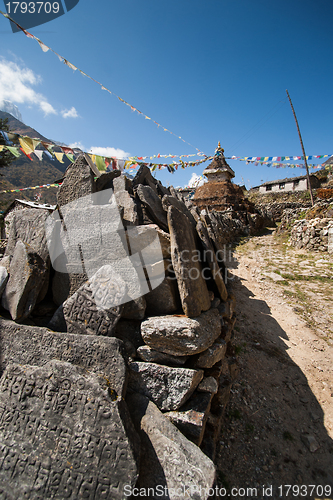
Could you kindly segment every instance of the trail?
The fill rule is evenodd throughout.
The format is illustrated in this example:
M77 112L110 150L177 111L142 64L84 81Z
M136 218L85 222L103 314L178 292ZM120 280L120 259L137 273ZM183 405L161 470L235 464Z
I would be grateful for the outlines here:
M248 243L237 248L229 264L237 306L237 317L234 342L240 366L240 374L234 386L221 437L218 463L219 483L231 487L261 487L265 484L275 484L274 498L279 498L278 485L331 485L331 493L324 498L333 498L333 321L331 298L333 267L333 259L327 255L310 254L290 248L275 239L271 234L250 239ZM318 490L310 498L320 497ZM300 494L299 498L308 497Z

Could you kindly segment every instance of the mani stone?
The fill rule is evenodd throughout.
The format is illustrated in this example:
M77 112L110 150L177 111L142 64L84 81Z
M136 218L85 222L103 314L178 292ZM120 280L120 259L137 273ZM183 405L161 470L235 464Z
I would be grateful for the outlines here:
M47 329L34 326L18 325L12 321L0 319L1 364L0 369L1 373L10 362L42 366L52 359L56 359L70 363L77 366L86 371L92 371L103 380L107 380L111 391L115 391L118 396L125 396L127 381L127 374L125 365L123 344L121 340L111 337L57 333L51 331Z
M170 239L169 234L162 230L155 224L151 224L147 225L140 225L127 231L127 236L130 249L132 254L135 254L145 249L145 259L155 259L156 256L155 243L156 238L157 236L159 241L163 259L167 259L171 256Z
M217 309L212 309L195 318L188 318L184 316L173 315L161 317L152 317L142 322L141 327L142 338L147 345L156 350L175 356L193 355L204 351L210 347L219 336L221 332L221 321Z
M140 362L132 362L129 366L130 370L129 381L129 387L133 392L142 394L151 400L163 411L177 410L189 398L203 378L203 371L183 368L174 368L154 363Z
M51 320L49 327L55 330L62 328L65 324L67 328L64 330L70 333L113 336L114 329L116 324L120 318L123 305L122 301L126 293L126 283L113 270L111 266L103 266L92 278L60 306Z
M168 226L166 213L163 208L161 200L159 197L150 186L139 185L136 190L136 192L140 200L143 204L152 220L160 227L164 230L168 231Z
M75 161L75 162L69 165L65 173L65 176L57 194L57 202L60 207L80 198L95 192L96 188L94 180L94 174L83 155L80 155Z
M0 266L0 298L6 286L8 279L8 274L7 270L4 266Z
M190 400L189 399L179 411L174 411L165 413L165 416L187 437L197 445L200 446L202 442L210 410L213 394L207 392L205 393L201 393L195 392Z
M171 205L175 207L181 212L188 217L189 220L194 227L196 226L196 222L192 214L183 201L180 201L177 197L168 195L164 195L162 199L162 204L163 208L166 212L168 211L168 207L171 206Z
M140 346L137 350L137 354L143 361L152 363L163 364L170 366L182 366L187 360L189 356L174 356L157 351L153 349L146 345Z
M40 297L40 293L43 287L48 271L47 267L43 259L28 245L19 240L16 244L10 266L10 276L2 296L2 306L9 311L13 320L22 320L28 317L32 311L36 303Z
M45 222L50 213L46 210L38 209L26 209L15 212L13 215L8 241L4 256L13 256L14 250L17 242L20 240L32 247L32 248L47 264L49 261L49 256L46 239L45 228Z
M106 382L102 387L95 375L78 369L69 363L53 360L42 367L27 365L9 364L1 378L0 387L0 410L1 414L0 433L0 481L3 498L9 498L38 500L47 498L70 499L88 498L92 499L123 500L125 485L135 486L138 475L138 459L139 442L125 403L121 398L115 399L110 396Z
M220 296L223 301L226 301L228 297L228 293L224 282L222 273L219 266L213 245L209 237L207 229L205 225L200 221L196 224L196 229L204 249L205 259L211 271L213 279L218 289Z
M191 493L187 498L198 500L207 500L209 496L209 490L213 487L215 479L215 468L213 462L193 443L186 438L158 409L153 403L143 396L136 394L126 398L132 418L141 439L141 456L145 459L141 460L139 478L136 487L156 492L150 497L154 500L177 500L186 498L184 492Z
M196 244L196 234L190 223L188 218L175 207L169 205L168 212L168 221L170 233L171 245L171 257L174 270L176 276L183 309L186 316L193 317L199 316L202 311L206 311L210 308L211 304L206 283L204 279L201 266L198 260L198 252Z

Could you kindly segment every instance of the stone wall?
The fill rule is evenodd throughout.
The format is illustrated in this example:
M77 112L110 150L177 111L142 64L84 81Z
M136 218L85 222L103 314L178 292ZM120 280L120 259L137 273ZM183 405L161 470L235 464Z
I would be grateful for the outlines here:
M234 240L237 235L248 234L262 222L259 216L247 214L245 222L236 218L234 213L202 213L172 188L164 188L143 165L132 181L116 172L104 173L96 180L87 162L82 157L67 169L64 182L58 193L58 209L51 215L41 210L18 211L13 218L5 253L0 265L2 376L0 384L0 479L4 494L18 498L82 498L120 500L135 487L154 489L156 498L175 499L177 494L157 495L157 488L202 488L195 498L206 499L215 479L214 456L222 419L238 369L232 342L235 320L235 298L228 282L224 258L225 244ZM160 260L156 260L156 241L160 250Z
M304 248L308 250L315 251L325 252L329 251L331 254L333 251L333 218L316 218L311 220L296 220L293 224L290 233L289 245L294 246L299 249Z

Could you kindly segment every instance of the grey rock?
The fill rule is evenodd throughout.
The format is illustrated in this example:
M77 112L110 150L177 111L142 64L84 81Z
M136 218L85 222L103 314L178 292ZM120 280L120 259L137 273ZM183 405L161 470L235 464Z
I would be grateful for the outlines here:
M205 393L199 393L196 391L180 410L176 412L176 411L165 413L165 415L185 436L199 446L201 445L204 435L206 425L210 411L213 394L207 392Z
M134 189L138 186L142 184L148 185L152 185L156 186L157 182L152 175L150 170L145 164L141 165L132 182L133 188Z
M139 223L138 209L137 204L134 197L130 195L127 191L123 190L124 191L119 191L115 193L116 202L119 208L122 212L122 217L125 225L138 225Z
M13 256L16 243L20 240L32 247L32 248L47 264L49 261L49 256L46 239L45 228L45 222L49 214L48 210L36 209L24 209L13 213L12 221L7 246L4 256Z
M136 349L140 346L144 344L141 334L140 328L141 324L141 321L135 320L127 320L121 318L117 323L113 335L119 339L123 340L124 342L128 341L131 342Z
M147 210L152 220L160 227L164 230L168 231L168 226L166 213L163 208L161 200L159 197L150 186L138 185L136 189L137 194Z
M220 297L223 301L227 300L228 294L223 278L223 273L220 268L219 264L217 260L215 252L214 247L209 237L207 229L203 222L199 221L196 226L196 229L204 249L204 257L211 271L214 280L219 292Z
M88 281L88 277L86 273L64 273L55 271L52 282L52 288L53 300L55 304L59 306L63 303L79 289L82 285Z
M152 363L163 364L170 366L182 366L187 360L189 356L174 356L157 351L153 349L146 345L142 345L137 350L137 354L143 361Z
M12 257L13 256L8 255L4 257L0 260L0 266L4 267L7 271L9 273L10 268L10 264Z
M97 192L106 189L112 188L117 177L118 178L121 174L120 170L113 170L109 172L102 173L101 176L96 179L95 184L95 188Z
M145 316L146 306L146 302L145 297L140 297L136 299L135 299L124 304L121 316L122 318L127 319L140 320L144 318Z
M314 436L307 433L301 435L301 439L302 441L309 450L312 453L316 452L319 448L320 446L315 437Z
M218 384L215 378L211 376L209 377L204 377L200 384L199 383L198 388L197 387L198 392L208 392L214 394L216 394L218 390Z
M166 277L161 284L149 293L145 295L147 306L147 315L152 316L172 314L180 309L181 305L177 284L176 280L169 277Z
M118 396L124 396L126 391L127 377L124 355L123 343L119 339L100 336L67 334L63 333L56 333L44 328L22 325L0 318L1 360L1 373L10 362L21 364L30 364L42 366L52 359L56 359L70 363L87 372L93 371L103 380L107 380L111 391L115 391Z
M80 198L93 193L96 192L96 187L94 179L94 173L83 155L80 155L75 161L74 163L70 164L65 173L64 179L57 193L57 202L60 207Z
M13 320L22 320L28 317L31 313L39 297L47 275L48 269L43 259L28 245L19 240L16 244L10 266L10 276L2 296L2 306L9 311Z
M173 206L177 208L178 210L188 217L189 220L194 227L196 226L196 222L191 212L186 206L184 202L173 196L168 195L164 195L162 199L162 203L163 209L167 212L169 206Z
M206 311L210 308L211 304L206 283L204 279L200 262L198 262L198 252L196 242L196 234L190 223L188 218L175 207L170 206L168 210L168 220L171 242L171 257L174 270L176 276L183 309L184 313L190 317L197 317L202 311Z
M0 298L6 286L8 279L8 273L6 268L2 266L0 266Z
M43 498L103 498L111 500L123 500L125 484L134 487L138 476L138 461L139 440L130 419L126 405L121 398L115 400L109 394L107 384L102 385L93 373L88 374L68 363L54 360L43 367L11 364L7 367L1 379L0 394L1 414L12 416L0 429L1 455L6 465L0 469L0 480L3 494L8 498L28 498L37 500Z
M215 479L215 468L213 462L193 443L188 440L158 409L150 400L138 394L130 396L127 400L134 424L139 433L141 440L141 456L145 458L140 463L140 472L137 487L146 489L151 488L157 493L150 497L155 500L178 500L184 496L179 494L179 488L186 491L191 491L189 499L198 500L207 500L209 489L213 486ZM157 487L161 488L162 493L158 492Z
M117 322L121 318L122 302L127 290L125 282L116 274L110 266L103 266L93 277L68 299L64 303L56 312L49 326L56 330L60 329L65 322L68 333L101 335L108 336L112 336Z
M225 356L227 347L225 340L219 339L211 345L208 349L200 354L195 364L195 368L210 368L212 367Z
M141 327L142 338L147 345L156 350L176 356L182 356L196 354L204 351L210 347L219 336L221 332L221 323L217 309L212 309L195 318L188 318L184 316L176 316L178 315L159 317L152 317L142 322Z
M129 381L129 387L133 392L142 394L154 402L162 411L177 410L189 398L203 378L203 371L183 368L176 368L154 363L140 362L132 362L129 366L130 370Z
M170 239L169 234L160 229L157 224L151 224L149 225L139 225L134 228L130 228L127 232L128 243L132 254L140 253L144 248L145 254L144 260L156 262L156 254L155 241L157 237L159 242L162 253L162 258L165 259L169 258L171 254Z

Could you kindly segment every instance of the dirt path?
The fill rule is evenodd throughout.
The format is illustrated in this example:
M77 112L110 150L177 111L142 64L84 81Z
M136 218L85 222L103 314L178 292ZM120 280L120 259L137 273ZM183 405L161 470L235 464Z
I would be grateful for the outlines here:
M271 235L253 238L244 245L238 246L229 265L233 276L234 290L237 300L237 317L234 342L240 366L240 374L233 388L221 437L218 462L219 485L229 488L257 488L256 495L246 491L238 498L333 498L333 312L332 297L333 258L323 254L311 254L293 249ZM263 495L263 485L272 487L272 496L269 490ZM290 492L284 485L296 485Z

